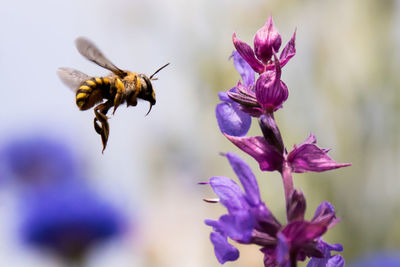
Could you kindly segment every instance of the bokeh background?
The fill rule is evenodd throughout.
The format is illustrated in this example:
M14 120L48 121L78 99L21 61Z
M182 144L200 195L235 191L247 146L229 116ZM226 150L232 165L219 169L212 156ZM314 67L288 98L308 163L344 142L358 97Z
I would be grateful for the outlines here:
M231 37L234 30L241 40L252 43L254 34L266 21L271 13L285 45L297 27L297 54L284 69L283 78L290 91L289 99L276 115L285 142L288 147L301 142L312 132L317 136L319 145L334 149L329 153L338 162L352 162L352 167L319 174L295 174L295 186L303 191L307 199L309 219L319 203L326 200L334 204L342 221L324 238L331 243L343 243L346 262L351 263L369 254L384 251L396 254L400 249L400 122L399 68L400 64L400 2L393 0L307 0L302 1L168 0L31 1L2 1L0 12L0 67L1 87L0 140L3 147L16 137L49 136L62 142L72 150L90 185L106 199L125 214L130 229L121 238L90 252L86 266L180 266L184 267L219 266L208 238L210 230L202 221L206 218L218 218L224 210L221 206L204 203L201 199L214 196L209 188L196 184L216 175L235 177L226 160L217 154L229 151L237 152L251 165L259 181L264 201L282 222L285 218L283 190L279 173L262 173L253 159L241 152L220 134L214 114L218 91L226 90L234 86L240 77L228 59L233 49ZM93 40L118 67L149 74L168 61L172 64L158 74L159 80L154 82L158 102L149 116L145 117L149 104L143 102L133 108L121 107L110 120L111 132L107 149L101 155L101 140L92 127L93 111L79 112L75 104L74 94L61 83L56 75L56 69L62 66L73 67L91 75L104 75L108 72L82 58L72 42L79 36L85 36ZM3 179L0 192L0 266L60 266L58 259L52 255L32 249L21 241L18 230L18 191ZM262 255L255 246L240 246L241 256L238 261L225 266L262 266ZM254 120L250 135L259 135L256 124Z

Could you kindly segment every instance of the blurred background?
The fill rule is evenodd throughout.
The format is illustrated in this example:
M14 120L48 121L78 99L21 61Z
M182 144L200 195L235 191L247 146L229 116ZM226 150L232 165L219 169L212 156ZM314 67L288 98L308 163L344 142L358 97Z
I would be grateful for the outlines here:
M0 11L0 66L2 110L1 115L0 152L18 165L22 156L33 151L48 151L38 140L49 140L65 152L50 152L43 157L53 159L66 152L72 165L61 166L67 170L76 169L70 174L87 188L91 199L101 199L111 210L104 225L93 236L107 237L108 242L72 255L85 254L84 266L165 266L184 267L219 266L209 239L210 228L203 224L205 218L217 218L225 211L221 206L203 203L202 199L215 197L210 189L196 183L207 181L211 176L222 175L234 178L234 174L220 152L235 151L248 162L258 178L264 201L282 222L285 217L283 188L278 173L262 173L253 159L241 152L220 134L214 113L218 93L234 86L240 77L228 59L233 49L231 38L233 31L242 40L252 45L254 34L266 21L271 13L285 45L297 27L296 56L285 66L282 78L290 90L289 99L276 115L286 146L300 143L312 132L316 135L320 146L333 149L329 154L339 162L352 162L352 167L319 174L298 174L294 176L295 187L303 190L307 200L309 219L320 202L327 200L333 204L342 221L324 237L329 243L343 243L346 262L350 264L372 253L388 252L395 256L400 249L400 125L398 121L400 110L399 76L400 52L400 2L393 0L278 1L198 0L189 1L173 0L25 1L3 1ZM142 102L131 108L120 107L109 121L111 130L107 149L101 154L101 140L93 128L93 110L82 112L76 107L73 93L55 76L57 67L72 67L91 75L106 75L107 71L84 59L76 50L73 40L79 36L87 36L120 68L150 74L168 61L172 64L157 75L160 80L153 82L158 102L146 118L148 103ZM26 229L33 231L29 223L32 218L43 218L41 207L53 202L44 196L54 196L48 186L32 192L32 181L9 181L18 176L7 173L10 162L2 162L0 178L0 266L61 266L67 263L48 251L35 248L37 243L26 237ZM262 256L256 246L240 246L241 255L238 261L225 266L262 266ZM13 158L9 155L15 146L24 146L26 139L32 144ZM260 135L254 120L250 135ZM74 193L65 199L83 203ZM59 181L60 188L77 188ZM38 196L43 196L44 204L36 204ZM93 222L85 217L86 226ZM32 158L41 158L33 152ZM78 217L88 213L83 210Z

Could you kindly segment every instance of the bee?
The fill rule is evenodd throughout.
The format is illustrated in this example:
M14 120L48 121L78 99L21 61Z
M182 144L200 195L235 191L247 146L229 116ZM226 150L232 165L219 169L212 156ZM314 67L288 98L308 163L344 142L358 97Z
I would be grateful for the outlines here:
M168 63L159 68L149 78L145 74L132 72L118 68L109 60L102 53L91 41L82 37L78 37L75 42L77 49L82 56L100 66L112 72L104 77L91 77L80 71L70 68L59 68L57 72L61 80L76 93L76 104L80 110L87 110L94 107L95 118L94 119L94 129L101 137L103 148L102 153L106 147L109 135L109 127L107 113L113 107L113 115L119 106L125 102L127 106L136 106L138 98L149 102L150 106L146 116L150 113L152 106L156 104L155 92L152 85L152 80L158 80L153 76L170 64Z

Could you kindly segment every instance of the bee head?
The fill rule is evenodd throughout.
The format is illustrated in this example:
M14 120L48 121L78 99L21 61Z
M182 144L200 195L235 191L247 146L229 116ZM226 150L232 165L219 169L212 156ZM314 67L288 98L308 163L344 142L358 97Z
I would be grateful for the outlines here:
M136 96L139 98L147 101L150 103L150 107L148 112L146 115L151 111L152 107L152 106L156 104L155 92L153 88L152 84L150 80L147 76L143 74L139 74L139 75L141 82L141 86L139 94Z
M141 89L137 97L147 101L152 105L155 105L156 101L155 96L155 92L152 86L152 84L150 80L147 76L143 74L139 74L139 76L141 79Z
M157 78L153 78L158 72L170 64L168 63L158 69L149 77L143 74L139 74L139 77L141 82L140 91L137 97L144 100L148 101L150 103L150 107L149 110L146 115L151 111L152 107L152 106L156 104L155 92L152 85L151 80L157 80ZM130 100L131 101L129 97L128 97L127 101L129 105Z

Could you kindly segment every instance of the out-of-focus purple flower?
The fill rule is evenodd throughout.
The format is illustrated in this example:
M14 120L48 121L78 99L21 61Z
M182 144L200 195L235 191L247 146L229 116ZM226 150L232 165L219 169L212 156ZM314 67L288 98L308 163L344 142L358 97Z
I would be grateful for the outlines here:
M264 254L264 266L285 266L292 260L303 260L307 257L324 258L324 252L318 242L320 238L333 224L336 219L335 212L332 206L326 202L322 203L311 221L304 221L305 205L305 199L302 193L294 190L288 205L288 224L284 227L278 222L261 199L257 182L255 177L248 165L241 159L233 153L227 153L226 156L242 184L243 190L239 185L229 178L220 176L211 178L209 183L221 203L227 208L228 214L223 215L217 220L205 220L206 224L214 228L210 237L213 244L216 257L220 263L236 260L239 256L239 252L228 242L228 238L243 244L256 244L261 246L261 250Z
M238 52L242 57L256 72L260 74L266 71L275 69L275 63L271 61L274 52L278 52L281 45L281 37L273 23L272 17L270 17L264 26L258 30L254 38L254 50L247 44L237 38L235 33L232 35L233 43ZM295 44L295 36L296 32L294 32L293 36L281 52L278 65L282 67L296 54Z
M352 267L382 267L380 266L389 267L396 267L400 266L400 251L377 251L379 252L374 252L367 255L361 258L359 258L351 264L349 265Z
M297 146L295 145L293 149L288 154L284 151L280 152L278 144L274 144L270 141L272 137L270 135L263 137L259 136L253 137L242 137L232 136L225 134L226 137L239 148L254 158L259 164L262 171L273 171L277 170L281 172L283 164L286 163L290 166L292 172L299 173L307 172L311 171L316 172L321 172L348 166L352 165L348 163L337 163L328 156L329 149L325 149L319 148L316 144L316 138L312 133L304 142ZM266 121L265 116L259 119L262 130L264 127L263 133L270 132L267 128L272 125L265 125ZM277 140L281 140L280 133L276 132L277 136L273 137Z
M30 192L22 201L22 211L21 232L23 240L29 245L34 246L52 251L69 261L78 261L82 259L88 250L97 244L116 236L121 233L123 220L121 214L87 187L87 186L76 182L66 181L54 186L38 188L35 192Z
M43 136L34 136L32 137L15 139L6 144L1 148L0 157L0 165L2 170L1 179L4 181L12 178L16 181L22 183L29 184L36 183L34 184L48 183L52 181L56 181L76 176L78 172L77 167L77 163L69 149L58 140Z

